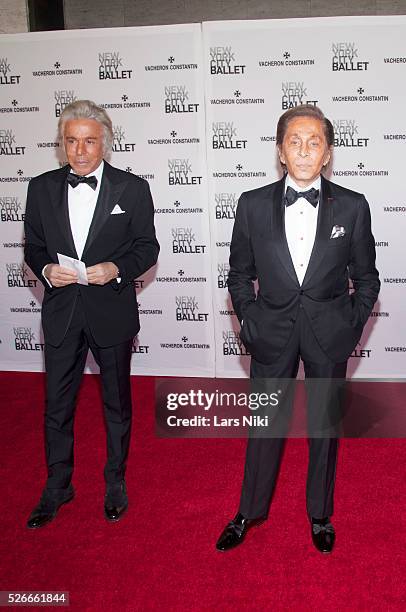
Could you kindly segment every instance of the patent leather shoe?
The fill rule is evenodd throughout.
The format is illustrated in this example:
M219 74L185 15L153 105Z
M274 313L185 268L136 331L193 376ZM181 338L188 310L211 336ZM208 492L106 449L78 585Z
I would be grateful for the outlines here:
M118 522L126 511L128 507L128 497L127 497L125 481L124 480L118 483L107 483L106 492L104 503L104 510L105 518L110 522Z
M37 529L43 527L55 518L60 507L69 502L74 498L74 490L71 484L67 489L44 489L38 505L33 509L27 522L27 527L30 529Z
M323 519L311 519L311 534L313 543L316 549L322 553L325 554L331 553L333 549L335 541L335 533L334 528L328 517Z
M264 522L265 518L251 519L247 519L239 512L232 521L225 527L216 544L217 550L224 552L236 547L244 541L247 533L251 527L258 526Z

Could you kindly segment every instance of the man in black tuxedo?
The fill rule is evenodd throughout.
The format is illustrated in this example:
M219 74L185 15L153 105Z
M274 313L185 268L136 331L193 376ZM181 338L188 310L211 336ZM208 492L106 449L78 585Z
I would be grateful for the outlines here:
M106 112L89 100L78 100L65 107L59 121L59 133L69 165L37 176L29 183L25 221L25 260L45 287L42 309L42 322L45 342L46 394L45 430L48 477L40 502L33 510L27 524L29 528L40 528L54 518L60 506L73 498L74 492L71 482L73 470L73 424L76 399L89 347L100 369L107 436L107 460L104 472L106 487L104 510L106 518L111 521L119 521L128 504L124 477L131 432L131 411L130 364L133 338L140 329L137 304L133 281L156 263L160 247L155 237L153 204L148 184L145 180L111 166L103 159L111 149L113 136L112 123ZM78 273L73 269L59 265L58 253L85 263L88 284L78 283Z
M231 243L228 285L234 309L241 324L241 338L251 355L251 379L296 379L300 357L303 362L308 388L308 423L320 424L329 408L338 402L340 387L336 379L345 380L347 361L357 343L378 295L380 284L375 264L375 244L371 229L369 206L364 196L326 180L320 173L329 162L334 139L333 127L318 107L300 106L286 111L279 119L276 139L280 160L287 172L282 180L258 189L243 193L239 201ZM284 443L284 437L251 437L248 441L245 469L239 512L223 531L217 543L217 550L225 551L241 543L249 529L267 517ZM309 439L309 460L307 484L307 510L311 525L312 540L317 549L325 553L332 552L335 536L331 521L337 452L337 436L324 437L315 435ZM349 295L349 277L355 291ZM253 283L256 278L259 288L256 295ZM310 379L323 379L314 385Z

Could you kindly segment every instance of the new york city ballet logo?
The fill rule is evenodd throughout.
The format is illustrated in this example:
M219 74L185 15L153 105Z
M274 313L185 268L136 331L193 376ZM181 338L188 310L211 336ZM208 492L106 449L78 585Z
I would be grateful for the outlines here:
M10 129L0 129L0 155L9 156L15 156L24 155L26 147L24 146L17 146L15 133Z
M139 340L136 336L133 340L132 347L132 354L149 354L150 346L148 345L140 345Z
M11 74L12 70L11 65L6 57L2 57L4 58L0 58L0 85L8 85L19 84L21 76L19 75Z
M122 126L116 125L118 126L113 126L113 139L112 152L134 152L136 143L125 142L126 139L124 130L123 130Z
M236 210L238 201L238 198L235 193L228 193L222 192L215 194L215 215L216 219L235 219Z
M309 99L306 86L304 82L290 81L282 82L282 93L281 106L283 110L295 107L299 105L310 105L317 106L318 100L313 99Z
M14 336L14 342L15 350L20 351L43 351L44 345L45 344L41 343L35 342L35 335L31 327L20 326L13 328Z
M17 196L0 196L0 218L2 222L24 222L25 216L22 204L20 200Z
M357 346L353 351L350 356L350 357L355 358L367 358L369 359L371 357L372 351L371 349L363 349L361 343L357 343Z
M233 122L212 122L212 149L245 149L247 145L247 140L239 139L237 135L237 130Z
M336 42L332 44L332 71L367 71L369 63L368 61L359 61L358 50L354 42Z
M175 296L176 304L175 315L177 321L207 322L208 318L208 313L199 312L199 306L197 301L194 296Z
M164 106L166 114L173 114L194 113L198 111L199 104L190 102L189 93L185 85L169 85L164 87Z
M124 69L123 63L123 59L117 51L106 51L98 54L99 60L99 72L98 70L99 80L108 80L131 79L133 70Z
M350 147L367 147L370 139L366 138L360 137L358 124L353 119L338 119L332 121L334 130L334 146L347 148Z
M6 270L7 282L7 286L11 288L32 287L36 287L38 280L32 278L28 278L28 270L27 266L23 263L5 263Z
M229 271L230 268L228 263L218 263L217 266L217 284L218 288L222 289L223 288L227 288L227 284Z
M219 74L223 75L238 74L244 74L245 72L246 65L239 64L237 63L235 53L231 46L217 46L213 47L210 47L210 74L215 75Z
M223 349L223 356L238 356L251 355L245 348L241 340L240 341L239 333L232 330L223 331L222 338L223 336L223 341L222 345Z
M182 186L187 185L201 185L202 176L197 176L193 175L192 166L189 159L181 158L173 158L168 160L168 179L169 185L178 185Z
M181 253L186 254L201 254L205 253L206 245L197 243L193 228L189 227L176 227L172 229L172 252L177 254Z
M54 105L55 111L55 117L60 117L60 116L64 109L67 105L73 102L77 99L73 90L54 90L55 107Z

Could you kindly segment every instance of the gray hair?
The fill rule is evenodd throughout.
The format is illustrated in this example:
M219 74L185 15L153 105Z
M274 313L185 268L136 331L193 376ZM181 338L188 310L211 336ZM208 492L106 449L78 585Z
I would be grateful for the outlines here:
M96 105L93 101L87 100L76 100L66 106L60 116L58 124L58 132L61 143L63 143L64 127L66 122L70 120L85 119L90 119L99 122L103 127L104 156L111 152L113 140L113 129L112 122L106 111L102 108Z

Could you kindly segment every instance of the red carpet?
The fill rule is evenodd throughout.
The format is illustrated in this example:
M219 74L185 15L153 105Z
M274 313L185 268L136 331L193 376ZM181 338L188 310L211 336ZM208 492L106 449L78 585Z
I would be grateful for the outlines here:
M223 555L213 548L221 529L237 509L244 457L245 440L158 440L154 434L153 378L133 378L135 413L132 447L127 474L130 508L122 522L110 525L102 515L104 487L102 473L105 443L97 380L94 376L85 376L76 419L76 468L74 480L76 499L60 511L56 520L38 532L25 529L26 519L39 497L45 478L42 431L43 397L43 376L38 374L1 373L0 377L2 442L1 447L2 516L0 590L33 590L70 591L71 610L268 610L352 610L405 610L405 540L404 519L406 443L402 440L342 440L337 477L334 523L338 537L334 554L324 557L312 547L305 511L306 440L289 440L268 523L250 533L242 547Z

